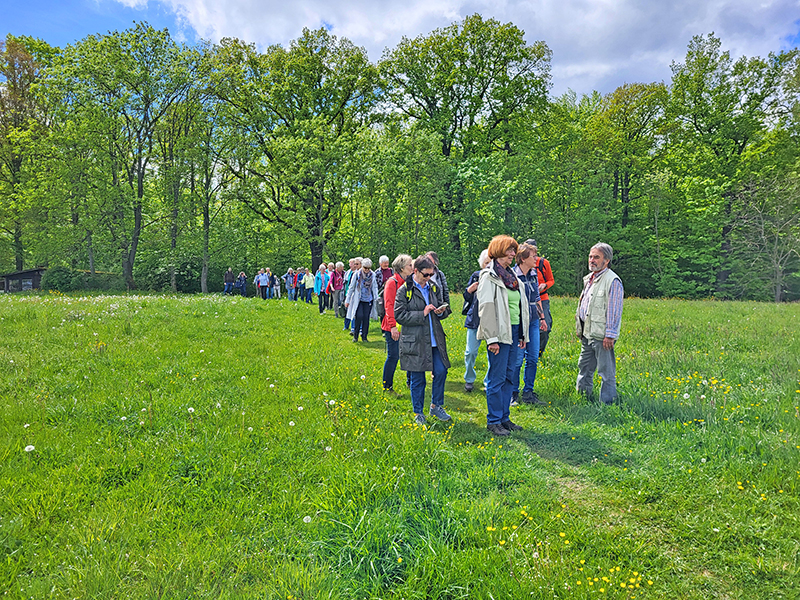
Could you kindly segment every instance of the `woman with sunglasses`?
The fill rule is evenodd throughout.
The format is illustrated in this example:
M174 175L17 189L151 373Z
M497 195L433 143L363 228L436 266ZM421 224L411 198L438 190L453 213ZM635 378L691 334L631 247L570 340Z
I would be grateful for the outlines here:
M401 325L399 347L401 369L408 372L412 403L416 424L423 425L427 422L423 412L427 371L432 371L432 392L430 415L446 422L452 418L443 409L445 382L450 364L446 347L446 340L441 321L448 315L447 306L443 301L442 290L430 281L434 273L434 262L426 256L420 256L414 262L413 273L397 291L394 306L394 319Z
M518 249L518 243L509 236L501 235L493 238L487 248L491 262L480 273L476 295L478 303L479 319L477 340L486 340L489 362L486 391L487 403L487 430L498 436L508 436L510 432L523 429L510 420L510 406L515 374L519 377L516 367L518 350L525 348L530 319L525 286L511 268Z

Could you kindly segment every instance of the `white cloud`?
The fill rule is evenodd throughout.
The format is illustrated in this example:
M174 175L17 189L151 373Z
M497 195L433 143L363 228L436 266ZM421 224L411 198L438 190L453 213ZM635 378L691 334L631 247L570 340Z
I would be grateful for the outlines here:
M551 0L406 0L402 2L385 0L295 0L288 2L249 0L149 0L151 5L159 3L175 13L179 26L213 41L226 37L237 37L262 47L277 43L286 44L300 35L303 28L329 27L334 34L345 37L366 48L372 61L377 61L386 47L393 47L404 36L413 38L477 12L488 18L512 22L525 31L527 41L544 40L553 51L553 94L559 94L570 88L580 93L588 93L594 89L607 92L626 82L669 81L671 61L682 61L691 36L714 32L733 55L762 55L788 48L788 39L796 39L800 22L800 3L796 0L700 0ZM148 0L115 0L128 6L139 7Z

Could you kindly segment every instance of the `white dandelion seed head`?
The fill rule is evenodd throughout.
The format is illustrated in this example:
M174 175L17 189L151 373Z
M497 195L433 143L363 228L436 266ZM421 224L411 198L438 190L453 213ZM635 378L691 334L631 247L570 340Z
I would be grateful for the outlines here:
M35 450L35 448L33 445L29 445L24 448L25 452L30 452Z
M245 380L246 378L246 376L244 375L240 377L242 378L240 379Z
M139 423L141 427L142 426L145 424L144 421L140 421Z
M127 417L123 416L121 417L121 421L126 421L127 419Z
M393 471L397 471L397 467L395 466L393 466L392 469Z
M690 394L688 393L684 393L683 397L684 399L688 399L690 398Z
M323 393L322 395L326 397L328 396L327 392L323 392Z
M196 377L192 377L192 381L196 381L197 378Z
M270 384L270 388L274 388L275 386L274 384Z
M304 410L303 409L303 406L298 406L297 410L300 411Z
M706 396L705 395L701 395L700 398L701 400L705 400L706 398Z
M145 408L147 407L143 408L142 407L141 412L147 412L147 408Z
M538 559L539 557L539 553L535 551L532 556L533 556L534 559Z
M290 421L289 424L291 426L295 426L295 423L292 421Z
M706 458L701 458L701 463L706 463Z
M203 353L204 353L204 350L202 349L198 352Z
M335 400L330 400L328 404L332 406L336 404Z
M361 380L365 380L366 378L366 376L365 375L361 375Z
M326 446L325 449L325 451L329 452L333 449L330 446Z
M310 523L311 523L312 517L308 515L303 518L303 522L307 524Z
M194 413L195 411L196 410L192 407L189 407L188 410L189 413Z
M248 431L251 432L253 431L253 427L248 427Z

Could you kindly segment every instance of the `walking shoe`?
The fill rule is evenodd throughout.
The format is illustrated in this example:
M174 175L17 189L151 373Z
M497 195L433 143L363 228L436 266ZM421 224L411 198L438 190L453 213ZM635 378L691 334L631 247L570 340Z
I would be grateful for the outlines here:
M465 392L469 393L473 391L474 390L474 386L473 383L465 383L465 387L464 385Z
M519 403L515 400L512 399L510 403L510 407L518 407L519 405Z
M442 406L438 405L433 405L430 409L429 414L436 417L442 421L447 421L451 420L450 415L446 413Z
M509 431L519 431L523 430L523 427L516 424L509 420L501 422L502 427Z
M510 431L506 429L500 424L488 424L486 428L491 434L498 436L506 436L510 435Z
M511 399L512 405L517 405L513 403L517 403L519 399L519 391L513 391L512 394Z
M416 424L421 426L426 424L428 422L427 421L424 415L420 413L415 415L415 422Z
M526 404L531 404L536 405L547 406L547 403L539 399L538 395L533 391L523 391L521 401Z

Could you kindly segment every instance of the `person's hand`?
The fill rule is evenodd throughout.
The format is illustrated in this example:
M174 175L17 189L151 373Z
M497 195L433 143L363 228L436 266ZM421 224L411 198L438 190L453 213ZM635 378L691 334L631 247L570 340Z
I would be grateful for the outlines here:
M428 316L428 315L431 311L435 311L437 309L432 304L428 304L424 309L423 312L424 316Z
M439 307L434 309L434 311L437 315L441 315L445 311L447 307L445 306L443 307Z
M615 347L614 346L616 340L614 338L606 337L603 340L603 346L605 350L611 350Z
M540 294L546 290L547 284L545 283L543 283L538 285Z
M542 320L540 320L540 331L545 332L548 330L547 324L546 321Z
M473 294L477 289L479 284L480 283L476 281L467 288L467 292Z
M522 339L519 342L519 347L520 349L524 349L526 346L526 340Z
M496 355L499 354L499 344L497 343L492 343L487 346L487 350L492 353Z
M398 341L400 337L400 333L396 326L395 326L390 329L391 336L394 341Z
M346 303L344 304L345 308L349 308L349 303Z

